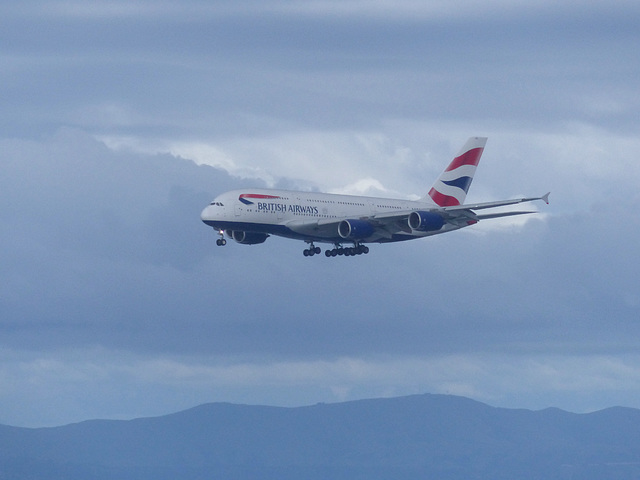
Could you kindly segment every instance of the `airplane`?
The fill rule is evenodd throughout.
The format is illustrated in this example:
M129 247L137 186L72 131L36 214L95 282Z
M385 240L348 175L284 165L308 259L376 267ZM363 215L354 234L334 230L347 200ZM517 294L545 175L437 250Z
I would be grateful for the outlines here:
M477 211L539 200L549 203L549 192L542 196L471 204L463 204L487 140L487 137L470 137L425 196L416 201L408 200L284 190L260 189L245 189L226 192L214 199L201 213L201 221L215 229L220 237L216 242L218 246L226 245L225 235L244 245L261 244L272 235L305 241L310 246L303 251L305 257L321 254L322 250L314 243L327 243L334 246L324 251L326 257L362 255L370 252L367 243L384 243L410 240L448 232L473 225L482 220L537 212L534 211L514 211L479 214Z

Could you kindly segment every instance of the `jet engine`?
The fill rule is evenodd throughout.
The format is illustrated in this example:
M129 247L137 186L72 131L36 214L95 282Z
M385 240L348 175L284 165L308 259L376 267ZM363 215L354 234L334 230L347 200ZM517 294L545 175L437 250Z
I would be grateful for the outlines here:
M368 221L353 219L342 220L338 225L338 233L343 239L358 240L364 239L374 234L374 227Z
M414 230L425 232L440 230L444 224L444 218L440 215L436 213L425 211L413 211L408 218L408 225Z
M250 232L241 231L233 230L230 236L238 243L248 245L260 244L266 241L266 240L269 235L264 233Z

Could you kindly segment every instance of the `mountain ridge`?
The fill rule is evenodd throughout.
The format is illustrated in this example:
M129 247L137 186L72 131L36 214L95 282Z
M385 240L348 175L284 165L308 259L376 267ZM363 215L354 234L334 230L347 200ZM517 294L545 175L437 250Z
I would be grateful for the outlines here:
M640 473L640 410L623 407L613 407L591 413L577 414L554 408L535 411L494 407L467 398L450 395L424 394L401 397L358 400L340 403L324 403L300 407L279 407L216 403L208 403L168 415L127 420L89 420L63 426L31 429L1 426L0 434L0 479L38 478L38 468L60 473L60 478L70 478L88 468L94 478L159 478L187 472L194 478L223 477L248 478L404 478L417 475L436 476L442 479L475 478L604 478L637 478Z

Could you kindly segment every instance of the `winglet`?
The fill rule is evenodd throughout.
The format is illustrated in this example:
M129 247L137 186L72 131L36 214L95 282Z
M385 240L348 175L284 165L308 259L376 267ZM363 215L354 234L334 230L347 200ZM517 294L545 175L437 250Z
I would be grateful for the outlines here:
M548 206L549 202L549 198L550 192L547 192L546 194L539 198L542 199Z

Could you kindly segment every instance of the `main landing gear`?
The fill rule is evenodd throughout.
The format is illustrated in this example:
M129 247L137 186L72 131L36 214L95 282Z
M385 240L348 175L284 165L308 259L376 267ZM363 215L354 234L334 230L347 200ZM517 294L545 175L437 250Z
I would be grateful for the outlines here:
M369 253L369 249L366 245L362 245L358 243L354 243L354 247L343 247L337 243L334 249L324 251L326 257L345 256L354 256Z
M335 248L325 250L325 257L348 256L354 256L369 253L369 249L366 245L362 245L358 243L354 243L354 247L344 247L339 244L335 244ZM322 253L320 247L315 247L311 241L309 249L305 249L303 253L305 257L312 256Z
M306 257L309 256L313 256L321 253L321 248L319 247L315 247L313 243L314 242L308 242L310 243L310 247L309 248L304 250L302 254Z
M225 246L226 244L227 243L225 238L224 237L224 232L225 231L221 230L217 233L222 237L216 240L216 245L219 246Z

